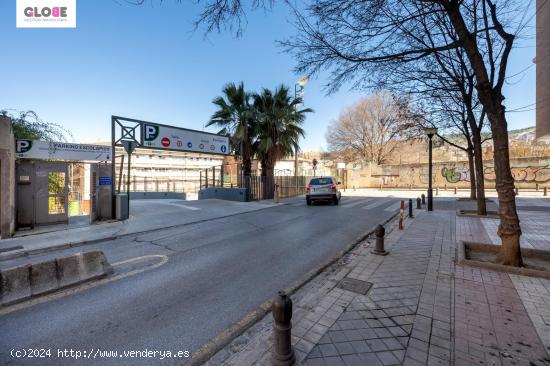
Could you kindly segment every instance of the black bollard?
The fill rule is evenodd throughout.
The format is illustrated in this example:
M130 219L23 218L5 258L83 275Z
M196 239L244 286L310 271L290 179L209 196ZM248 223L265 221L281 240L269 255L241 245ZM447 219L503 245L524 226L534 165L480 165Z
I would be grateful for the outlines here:
M385 255L389 254L384 248L384 243L385 229L382 225L378 225L375 230L376 241L376 245L374 250L371 252L374 254L381 255Z
M421 201L423 206L425 203L425 194L422 194L421 197Z
M274 344L272 356L273 365L280 366L287 366L294 365L295 361L295 356L291 341L291 330L292 326L291 322L292 314L292 301L284 291L279 291L272 304L272 312L274 320L273 326L274 334Z
M412 218L413 216L413 210L412 203L412 199L409 199L408 210L409 208L409 218Z
M416 206L417 209L421 209L421 198L419 197L418 196L416 200L417 204L417 208Z

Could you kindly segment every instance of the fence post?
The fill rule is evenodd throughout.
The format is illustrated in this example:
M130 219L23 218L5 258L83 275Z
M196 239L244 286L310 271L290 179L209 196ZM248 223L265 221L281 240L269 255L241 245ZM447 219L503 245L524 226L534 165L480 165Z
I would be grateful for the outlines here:
M205 171L205 188L208 188L208 168L206 168Z
M279 203L279 185L276 181L275 183L274 190L274 203Z
M547 187L544 187L544 190L543 195L546 196L547 196Z
M402 230L404 229L403 225L404 213L404 200L401 200L400 203L399 223L399 229Z
M200 170L199 173L199 192L202 188L202 170Z

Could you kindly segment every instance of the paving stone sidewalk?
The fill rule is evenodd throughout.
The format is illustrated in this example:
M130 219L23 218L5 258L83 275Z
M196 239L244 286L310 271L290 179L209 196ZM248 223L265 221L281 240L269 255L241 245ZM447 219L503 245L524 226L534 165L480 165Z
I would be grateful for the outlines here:
M325 272L294 295L293 342L299 364L310 365L550 365L550 281L454 265L456 222L455 207L434 212L415 211L415 219L407 220L405 231L396 230L394 222L389 228L385 246L391 253L387 256L377 256L371 253L374 241L368 240L357 247L338 265ZM271 313L208 361L206 365L270 365L272 334ZM366 295L342 289L337 286L344 277L369 282L373 285Z

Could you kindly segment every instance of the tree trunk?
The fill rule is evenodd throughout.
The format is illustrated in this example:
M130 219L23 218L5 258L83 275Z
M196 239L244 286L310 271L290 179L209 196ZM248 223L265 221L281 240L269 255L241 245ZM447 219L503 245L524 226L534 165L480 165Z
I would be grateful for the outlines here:
M251 145L248 141L243 141L243 150L242 154L243 164L243 175L246 176L251 176L252 174L252 162Z
M494 147L494 164L496 179L496 189L498 194L500 222L498 232L502 242L502 246L497 256L497 262L505 265L520 266L524 266L521 255L520 242L521 230L515 202L515 191L514 180L511 172L509 155L507 124L504 112L504 107L498 103L499 105L496 112L487 110L487 115L490 122L493 135ZM497 100L503 100L502 96Z
M475 172L475 168L473 152L471 148L470 147L467 151L469 168L470 176L470 199L472 200L476 200L476 183L477 179Z
M477 215L487 215L486 200L485 194L484 175L483 156L481 142L481 137L479 129L475 128L476 129L472 129L472 136L474 148L474 160L476 180L477 198Z
M462 44L461 46L466 52L472 68L476 77L478 96L479 100L485 109L492 131L494 146L494 164L496 179L496 188L498 193L500 222L498 232L502 242L501 248L497 256L497 262L507 265L518 266L523 266L520 245L521 229L515 203L515 192L514 181L510 168L507 123L505 115L505 108L502 104L504 97L502 93L502 86L504 82L505 73L499 72L499 80L495 87L490 79L484 59L475 40L475 36L468 30L460 10L460 2L442 2ZM500 70L505 71L506 62L513 43L513 35L506 34L506 46L502 52Z
M267 169L268 164L266 159L264 158L262 158L261 161L261 176L267 176Z

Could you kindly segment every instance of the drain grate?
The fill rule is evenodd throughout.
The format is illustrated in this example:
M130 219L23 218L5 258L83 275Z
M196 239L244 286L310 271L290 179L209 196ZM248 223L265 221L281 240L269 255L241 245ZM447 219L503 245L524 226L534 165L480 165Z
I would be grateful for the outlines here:
M337 287L341 289L353 292L364 295L366 295L372 286L372 283L368 282L347 277L345 277L338 283Z

